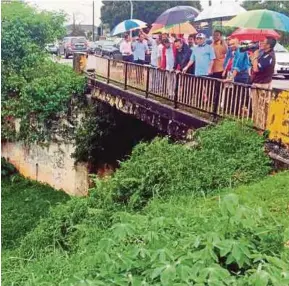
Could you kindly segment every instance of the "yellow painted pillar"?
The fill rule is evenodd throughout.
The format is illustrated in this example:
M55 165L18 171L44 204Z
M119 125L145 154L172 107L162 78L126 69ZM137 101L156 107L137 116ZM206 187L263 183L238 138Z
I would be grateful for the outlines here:
M75 72L79 73L83 73L85 69L87 62L87 54L85 53L77 52L79 53L74 53L73 58L73 68Z
M266 129L270 131L269 135L269 139L279 141L281 140L283 144L289 144L289 91L280 91L275 98L270 101L269 106Z

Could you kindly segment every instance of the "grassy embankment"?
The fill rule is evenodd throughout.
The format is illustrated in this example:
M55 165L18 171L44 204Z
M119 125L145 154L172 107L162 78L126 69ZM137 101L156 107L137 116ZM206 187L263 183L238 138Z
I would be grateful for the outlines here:
M288 217L289 193L289 172L266 177L270 171L270 163L263 151L263 139L249 129L227 121L218 127L200 132L196 138L198 146L192 149L158 139L150 144L139 144L134 150L130 159L123 163L114 175L106 180L96 180L96 185L87 198L72 198L66 202L63 194L49 190L51 198L57 194L61 202L58 206L44 193L41 185L20 179L7 179L3 180L2 223L6 230L2 234L4 248L3 255L2 281L4 285L216 285L289 285L289 222ZM47 206L48 199L53 208L40 219L39 205ZM30 228L22 230L27 221Z

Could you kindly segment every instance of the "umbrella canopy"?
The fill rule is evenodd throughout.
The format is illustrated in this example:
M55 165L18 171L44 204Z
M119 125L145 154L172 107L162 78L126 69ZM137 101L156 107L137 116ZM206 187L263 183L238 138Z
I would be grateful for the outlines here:
M197 30L188 22L184 23L183 23L170 26L166 26L158 27L158 25L152 27L149 33L150 34L161 32L161 33L178 34L196 34L197 32Z
M230 2L231 3L226 3L218 4L211 6L205 9L196 17L195 21L219 20L227 19L246 11L243 7L241 7L238 3Z
M232 37L236 38L240 40L263 41L267 36L272 37L279 40L280 36L276 31L267 29L261 30L257 29L241 28L240 28L233 32L230 37Z
M189 6L178 6L171 8L162 13L156 20L153 24L161 24L165 26L178 24L194 20L195 18L199 13L199 12L196 8Z
M140 20L134 19L128 19L130 20L126 20L120 23L112 30L111 35L114 36L118 34L124 33L132 30L146 27L147 24L144 22Z
M274 11L263 9L265 10L254 10L245 12L240 14L225 24L225 26L238 27L246 28L267 29L273 29L278 30L285 31L289 32L289 18L283 14Z

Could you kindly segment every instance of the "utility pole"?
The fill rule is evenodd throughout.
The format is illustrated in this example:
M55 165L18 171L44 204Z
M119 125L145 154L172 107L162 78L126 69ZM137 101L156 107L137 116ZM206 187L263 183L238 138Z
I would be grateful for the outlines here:
M131 5L130 9L131 7L130 14L130 19L133 19L133 4L132 0L130 0L130 7ZM130 37L132 37L132 31L130 31Z
M95 28L95 15L94 14L95 10L94 5L94 0L93 0L92 7L93 7L92 16L93 17L92 22L93 23L92 28L92 40L94 43L95 39L95 30L94 32Z

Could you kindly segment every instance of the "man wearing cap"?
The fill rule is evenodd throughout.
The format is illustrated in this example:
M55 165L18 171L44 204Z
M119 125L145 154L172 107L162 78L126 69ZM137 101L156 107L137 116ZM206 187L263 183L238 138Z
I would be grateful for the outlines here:
M195 61L195 75L198 76L206 76L212 73L212 67L214 62L215 56L214 50L213 49L210 45L206 44L206 37L204 34L200 33L196 35L196 42L197 46L193 47L192 52L190 59L190 60L186 66L183 70L185 74L188 70L193 64Z

